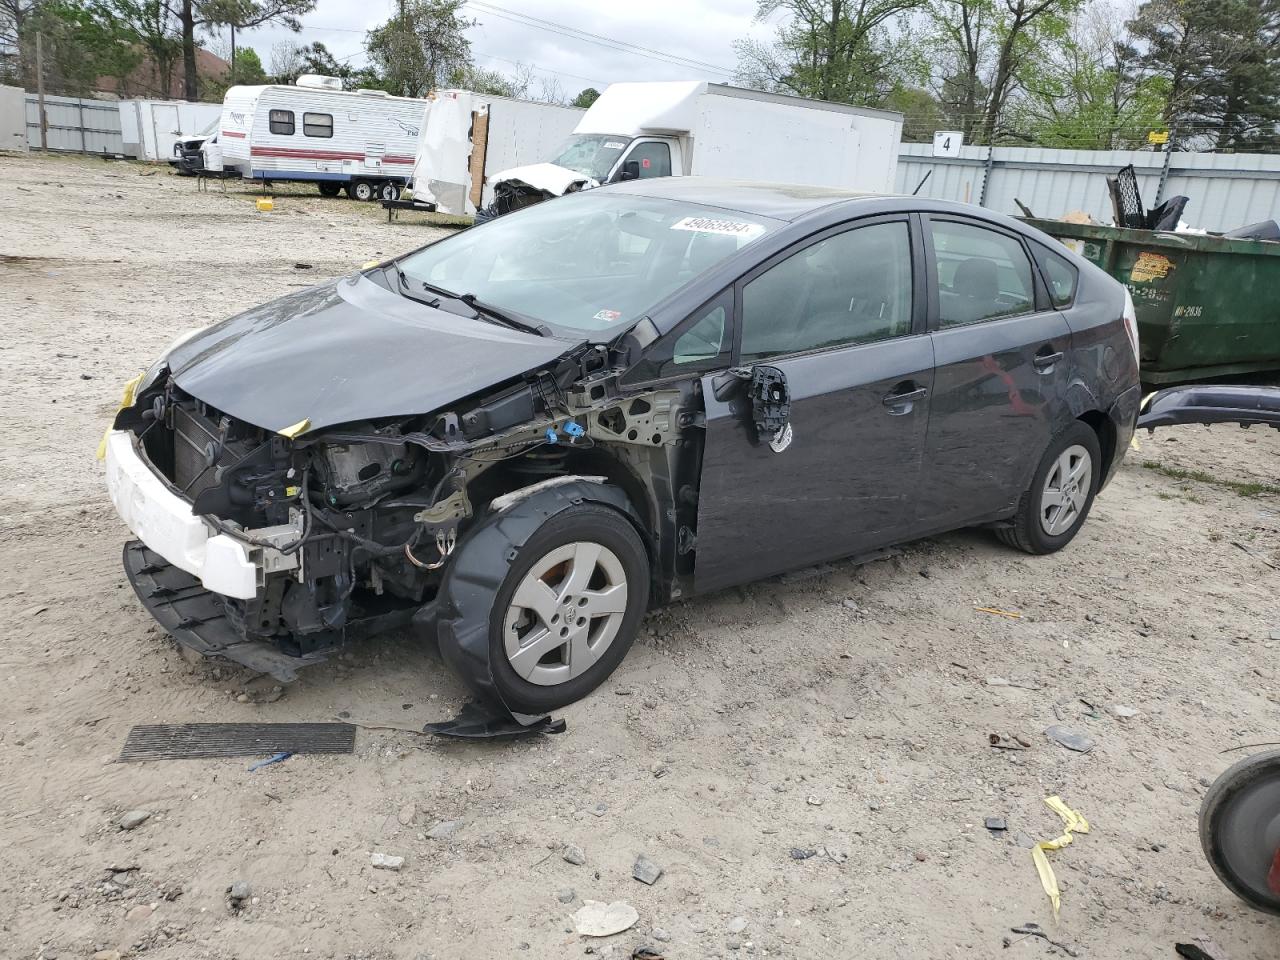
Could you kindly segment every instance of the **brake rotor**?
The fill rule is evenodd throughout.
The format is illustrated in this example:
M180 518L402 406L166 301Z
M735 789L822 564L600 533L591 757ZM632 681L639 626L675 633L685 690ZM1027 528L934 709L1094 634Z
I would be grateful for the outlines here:
M1205 797L1200 811L1200 837L1205 854L1216 874L1231 891L1254 908L1280 915L1280 750L1247 757L1228 769L1213 783Z

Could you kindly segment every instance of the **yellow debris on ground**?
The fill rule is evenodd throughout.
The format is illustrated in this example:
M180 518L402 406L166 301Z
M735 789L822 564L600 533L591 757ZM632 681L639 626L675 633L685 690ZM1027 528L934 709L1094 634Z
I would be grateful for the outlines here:
M1061 817L1064 823L1064 833L1056 839L1040 841L1032 848L1032 856L1043 887L1051 901L1055 922L1058 918L1060 907L1060 892L1055 875L1046 855L1046 851L1061 849L1072 842L1074 833L1089 833L1089 824L1083 816L1070 808L1057 796L1052 796L1043 801Z

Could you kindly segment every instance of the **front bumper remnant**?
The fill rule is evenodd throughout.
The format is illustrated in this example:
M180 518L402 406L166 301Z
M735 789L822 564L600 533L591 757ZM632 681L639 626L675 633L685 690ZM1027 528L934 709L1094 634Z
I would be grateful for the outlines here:
M322 651L294 657L265 640L247 640L227 617L221 598L204 587L196 577L172 564L140 541L133 540L125 543L123 560L126 573L140 600L164 630L183 646L205 656L221 656L283 682L293 682L299 668L322 661L326 657Z

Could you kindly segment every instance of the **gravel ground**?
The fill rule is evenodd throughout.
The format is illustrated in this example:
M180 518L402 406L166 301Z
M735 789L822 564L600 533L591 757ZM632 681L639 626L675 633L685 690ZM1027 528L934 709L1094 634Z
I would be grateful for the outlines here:
M203 958L627 957L643 943L665 957L1043 957L1057 948L1010 929L1032 922L1082 957L1172 957L1174 941L1195 941L1218 960L1280 957L1280 923L1244 908L1214 877L1201 855L1195 822L1204 787L1239 755L1225 748L1276 739L1275 561L1280 560L1280 436L1230 427L1180 428L1142 439L1073 546L1049 558L1024 557L971 530L907 546L891 559L859 567L847 563L694 600L654 613L625 664L597 694L564 711L568 733L535 741L474 745L436 741L410 731L455 713L463 697L427 638L402 635L360 645L280 690L225 662L188 663L137 603L119 567L125 532L110 506L92 453L125 381L182 331L441 235L419 221L386 225L378 208L300 191L278 194L274 213L255 213L252 190L205 193L157 168L74 158L0 158L0 390L0 612L6 624L0 668L0 956ZM129 727L149 722L326 720L338 715L410 730L361 729L354 756L298 756L250 774L242 759L115 764ZM1051 858L1064 891L1056 925L1025 845L1061 832L1043 798L1058 794L1093 827ZM598 941L573 934L569 917L586 900L629 902L640 918L626 933ZM1097 741L1089 754L1066 751L1043 734L1058 722ZM664 871L651 887L631 877L640 854ZM1025 750L993 749L989 734L1024 738ZM405 858L399 871L372 868L374 853ZM129 831L119 819L138 809L151 815ZM1009 830L989 833L984 818L1005 817ZM583 864L561 856L567 843L581 848Z

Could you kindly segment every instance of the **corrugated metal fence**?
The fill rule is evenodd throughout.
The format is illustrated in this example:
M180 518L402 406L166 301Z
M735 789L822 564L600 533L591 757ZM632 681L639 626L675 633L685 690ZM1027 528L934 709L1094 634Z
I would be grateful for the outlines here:
M80 152L118 154L123 152L119 102L45 95L48 146L50 150ZM41 145L38 99L37 95L28 93L26 97L27 138L30 148L39 149Z
M1184 195L1190 198L1183 219L1192 226L1219 232L1273 217L1280 220L1280 155L1254 154L1173 153L1168 156L1167 180L1160 190L1166 155L1147 151L1091 151L1039 148L964 146L959 158L934 158L931 144L903 144L900 151L897 179L897 192L911 194L927 173L931 173L918 195L974 203L1005 213L1019 215L1015 196L1038 217L1056 218L1080 209L1109 224L1113 216L1104 178L1131 163L1135 167L1144 204L1148 207L1172 196Z

